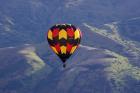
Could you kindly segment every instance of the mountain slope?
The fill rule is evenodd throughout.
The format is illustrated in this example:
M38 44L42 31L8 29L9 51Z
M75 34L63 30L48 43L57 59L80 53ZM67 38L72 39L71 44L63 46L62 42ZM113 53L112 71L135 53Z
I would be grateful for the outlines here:
M0 93L93 93L139 93L140 89L140 51L139 28L140 22L139 18L140 12L140 5L139 7L140 0L83 0L65 0L59 1L61 0L0 0ZM57 23L69 23L74 24L80 28L83 35L81 44L79 48L70 58L67 62L67 67L62 69L62 63L60 59L53 53L46 42L46 35L47 29Z
M9 48L2 49L1 48L0 53L8 53L9 56L4 56L4 59L1 55L0 57L1 61L0 75L1 74L0 80L1 82L0 86L0 90L2 93L11 92L26 93L24 92L31 93L39 93L37 92L44 93L56 93L60 92L75 93L79 92L84 93L90 93L91 91L99 93L105 92L106 93L116 93L116 92L120 93L120 88L123 92L121 93L126 93L126 91L130 93L134 92L133 85L128 82L128 77L133 78L133 80L140 80L140 69L130 64L127 58L112 52L108 50L100 49L95 48L81 45L80 46L79 50L76 52L74 56L67 61L67 68L62 70L62 66L61 62L55 61L58 60L60 61L51 51L46 49L46 52L38 51L38 50L47 48L46 44L41 44L41 46L39 45L35 46L31 45L8 49ZM132 90L129 92L124 88L131 87ZM131 81L130 82L134 84L138 82ZM83 54L86 53L87 55Z
M129 60L131 60L132 64L140 66L139 62L140 60L140 49L139 45L140 43L138 42L136 43L135 41L131 40L127 40L126 38L122 37L122 34L120 34L121 28L120 30L118 25L120 24L114 23L108 23L110 24L105 24L103 27L99 28L92 26L87 25L89 24L83 24L92 31L94 32L92 33L96 33L102 36L103 37L110 39L108 40L101 40L105 43L107 44L103 45L103 43L98 46L102 46L103 48L111 50L123 55L127 57L128 57ZM111 43L109 40L110 40L114 41L113 46ZM117 44L119 45L116 45ZM119 46L121 47L118 47Z
M20 45L27 43L33 43L31 44L39 43L45 40L45 34L48 29L53 25L59 23L69 23L74 24L78 26L82 29L84 29L82 23L85 23L97 26L103 25L103 24L116 21L126 20L130 18L140 17L139 7L140 0L134 0L133 1L129 0L105 0L107 1L101 0L87 0L89 1L83 0L64 0L60 3L59 0L27 0L29 1L21 0L12 0L14 1L8 0L0 0L0 47L4 47ZM82 30L85 32L87 31Z

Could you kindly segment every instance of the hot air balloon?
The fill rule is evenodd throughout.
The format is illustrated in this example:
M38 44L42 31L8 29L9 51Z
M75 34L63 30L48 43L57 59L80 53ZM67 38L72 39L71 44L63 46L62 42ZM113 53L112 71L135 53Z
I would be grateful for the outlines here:
M48 30L47 37L48 42L51 48L58 56L62 61L63 63L63 67L67 66L66 65L66 61L75 51L78 47L78 46L80 43L81 38L81 34L80 29L74 26L75 25L67 24L57 24L53 26Z

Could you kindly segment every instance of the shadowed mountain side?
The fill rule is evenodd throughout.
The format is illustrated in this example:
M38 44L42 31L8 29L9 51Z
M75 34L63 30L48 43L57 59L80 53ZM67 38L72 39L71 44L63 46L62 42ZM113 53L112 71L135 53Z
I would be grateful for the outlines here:
M133 18L123 22L118 23L119 31L121 36L129 40L131 40L135 41L140 42L140 25L139 27L140 21L140 17L135 17L137 18Z
M50 77L51 80L49 82L47 78L42 80L41 81L37 86L35 92L36 93L40 92L42 93L46 93L44 92L49 91L51 93L59 93L57 92L64 93L75 93L79 92L84 93L90 93L95 91L98 93L120 93L121 89L122 93L126 93L127 89L124 88L130 88L130 86L132 90L127 93L131 93L136 90L132 89L135 87L135 88L139 89L138 86L133 86L132 84L128 84L128 83L127 79L123 79L129 77L134 79L131 80L140 80L140 69L130 64L127 58L113 52L109 51L105 49L94 48L92 47L80 45L80 47L68 61L67 59L67 66L65 70L63 70L61 62L58 63L59 59L54 53L52 56L50 51L50 55L48 58L42 58L47 60L54 68L59 70L54 70L54 72ZM133 82L133 84L139 83L137 82ZM43 50L45 49L41 48L39 48ZM47 48L47 45L44 46Z
M87 30L88 33L89 33L88 31L92 31L91 34L90 33L89 37L90 42L91 42L93 38L94 38L94 39L96 43L93 44L95 45L92 45L93 43L89 43L90 45L91 46L99 46L104 49L108 49L122 55L127 57L130 60L133 65L140 66L139 62L140 58L140 53L139 42L134 42L136 41L129 40L123 37L120 33L119 29L120 29L118 25L121 23L118 22L112 22L114 23L103 24L105 25L101 27L103 28L99 28L92 26L90 26L85 23L84 24L86 27L90 29L91 30ZM85 42L88 42L85 37ZM91 35L94 35L94 37L93 37L90 36ZM131 20L133 19L128 19ZM101 42L102 40L102 44Z
M139 17L140 13L139 9L140 7L139 5L140 1L138 0L132 0L134 1L128 0L105 0L107 1L101 0L75 0L64 0L60 2L59 0L25 0L0 0L0 47L3 47L21 45L27 43L33 43L31 44L39 43L45 40L44 35L49 28L50 27L55 24L60 23L69 23L74 24L78 26L82 26L82 22L91 25L95 24L93 25L97 26L105 24L105 23L117 21L124 20L131 18ZM82 27L80 28L83 29Z
M98 33L95 32L90 29L84 25L82 27L82 34L83 36L81 42L82 44L94 47L106 49L116 52L122 51L123 49L123 45L119 44L121 43L115 42L115 41L111 39L106 36L103 36Z
M43 44L33 45L26 45L21 47L9 48L1 48L0 51L0 60L1 58L0 67L0 92L5 93L9 92L28 93L59 93L57 92L64 93L78 93L76 92L85 93L90 93L96 91L96 93L115 93L119 91L121 88L122 93L126 93L125 90L126 87L130 87L135 88L130 84L126 84L130 82L124 82L124 78L125 78L129 77L134 79L132 79L133 84L138 83L133 81L138 80L140 80L140 69L136 67L134 67L129 63L128 59L122 56L107 50L101 49L80 45L80 47L68 61L67 60L67 65L66 69L63 68L60 60L50 49L44 42ZM133 89L127 93L131 93L134 91ZM3 56L5 55L10 55L8 56Z

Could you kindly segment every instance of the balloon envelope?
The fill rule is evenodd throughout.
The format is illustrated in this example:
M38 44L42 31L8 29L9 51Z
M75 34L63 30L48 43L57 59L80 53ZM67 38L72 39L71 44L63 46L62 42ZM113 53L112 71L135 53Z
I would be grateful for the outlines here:
M78 47L78 46L80 43L81 38L81 34L80 29L75 27L74 25L68 24L59 24L52 26L48 31L47 35L47 39L49 44L52 49L59 57L62 61L64 63L65 63L67 59L71 56ZM65 64L64 65L65 67Z

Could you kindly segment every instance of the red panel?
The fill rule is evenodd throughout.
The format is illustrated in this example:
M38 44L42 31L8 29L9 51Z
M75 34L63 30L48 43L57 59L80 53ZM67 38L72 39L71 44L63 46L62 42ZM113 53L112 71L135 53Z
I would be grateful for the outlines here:
M72 45L68 43L67 44L67 52L69 53L71 50L73 45Z
M54 46L56 48L57 52L60 52L60 44L59 43Z
M54 37L55 37L59 35L59 28L55 28L55 30L54 28L52 34L53 36Z
M73 37L74 35L74 33L73 28L67 28L66 31L67 29L67 33L69 37Z

